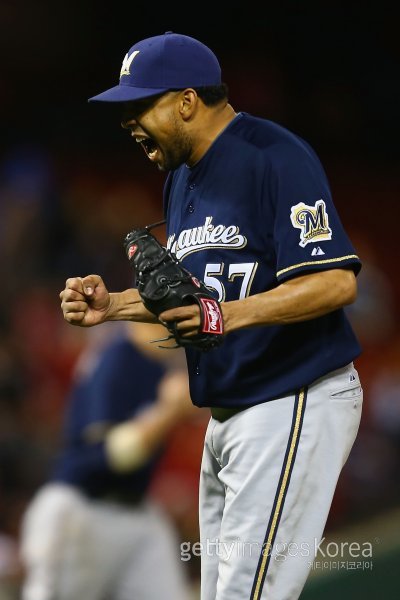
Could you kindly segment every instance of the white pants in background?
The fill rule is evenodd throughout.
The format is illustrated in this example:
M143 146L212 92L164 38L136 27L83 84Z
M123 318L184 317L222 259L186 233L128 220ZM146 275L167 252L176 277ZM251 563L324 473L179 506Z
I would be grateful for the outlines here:
M37 492L24 517L22 529L21 551L26 571L21 600L161 600L186 600L190 598L186 577L179 555L179 545L169 521L158 508L148 503L135 507L127 507L102 501L90 501L69 485L49 484Z

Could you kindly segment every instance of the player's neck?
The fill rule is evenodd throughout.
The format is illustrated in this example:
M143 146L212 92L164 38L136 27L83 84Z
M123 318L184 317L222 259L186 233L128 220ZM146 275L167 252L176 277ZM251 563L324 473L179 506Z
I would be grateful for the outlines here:
M202 125L197 132L196 139L196 143L190 159L187 163L187 167L193 167L205 154L216 139L225 129L229 124L237 115L233 108L229 103L222 106L214 108L205 114L202 119Z

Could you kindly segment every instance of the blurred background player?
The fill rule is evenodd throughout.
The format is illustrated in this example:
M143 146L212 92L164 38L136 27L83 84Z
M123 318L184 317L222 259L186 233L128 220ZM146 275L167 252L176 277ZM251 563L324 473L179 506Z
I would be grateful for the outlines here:
M124 324L110 337L107 326L101 333L103 340L97 335L78 361L74 381L68 399L63 444L50 478L36 493L26 510L21 527L21 555L24 572L22 600L148 600L155 599L186 600L190 597L187 572L179 557L178 542L175 527L163 509L147 497L149 486L162 453L163 444L176 425L191 416L195 409L190 400L186 373L180 362L180 353L160 350L148 341L164 335L166 330L160 325L129 324L128 329Z

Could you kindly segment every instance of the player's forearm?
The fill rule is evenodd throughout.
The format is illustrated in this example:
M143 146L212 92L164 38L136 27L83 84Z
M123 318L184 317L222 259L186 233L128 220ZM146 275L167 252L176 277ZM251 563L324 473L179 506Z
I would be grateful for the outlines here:
M157 323L158 321L155 315L146 309L137 290L133 288L120 292L110 293L110 303L105 320L110 321L118 321L122 320L153 323Z
M338 309L355 301L356 293L356 281L353 271L336 269L328 271L301 276L283 283L275 289L239 300L223 303L222 307L226 333L239 329L248 327L283 324L288 324L313 319Z
M140 468L150 460L176 424L177 418L173 410L155 405L134 419L114 426L110 429L105 438L105 449L108 463L113 471L124 473Z
M154 452L158 447L167 437L179 420L179 416L176 411L175 411L169 407L163 407L157 404L148 409L141 415L137 417L135 421L139 428L140 426L142 442L150 454Z

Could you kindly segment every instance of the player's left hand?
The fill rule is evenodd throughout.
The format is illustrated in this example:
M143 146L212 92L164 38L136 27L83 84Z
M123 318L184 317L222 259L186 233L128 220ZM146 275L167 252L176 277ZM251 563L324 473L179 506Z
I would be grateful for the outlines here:
M192 337L198 334L201 323L200 309L198 305L191 305L180 307L170 309L161 313L158 318L163 325L170 329L174 321L176 324L176 328L182 337Z
M181 262L149 232L148 228L131 230L124 239L124 246L130 263L134 270L136 279L137 289L147 310L154 314L167 328L172 335L165 339L175 338L176 346L170 346L177 348L181 346L195 348L201 351L208 351L220 345L224 338L224 323L219 301L214 298L211 292L203 282L182 266Z

